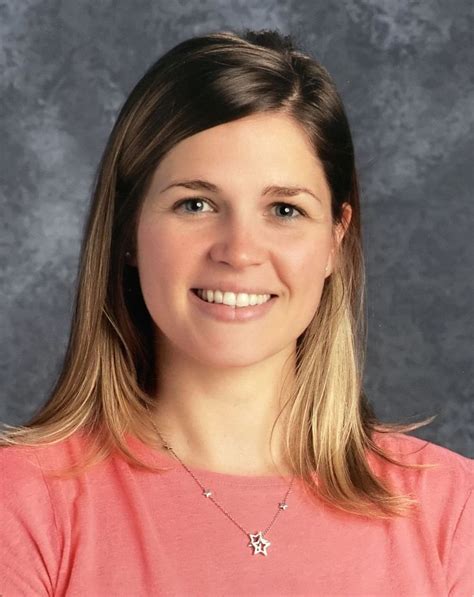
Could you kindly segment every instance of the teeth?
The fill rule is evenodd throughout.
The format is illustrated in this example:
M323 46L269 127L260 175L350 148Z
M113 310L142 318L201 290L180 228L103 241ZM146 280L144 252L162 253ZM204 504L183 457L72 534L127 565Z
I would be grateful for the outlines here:
M223 304L234 307L245 307L251 305L259 305L266 302L271 298L271 294L265 294L261 295L241 293L225 292L218 290L214 291L205 289L198 289L197 293L199 297L208 302L211 302Z

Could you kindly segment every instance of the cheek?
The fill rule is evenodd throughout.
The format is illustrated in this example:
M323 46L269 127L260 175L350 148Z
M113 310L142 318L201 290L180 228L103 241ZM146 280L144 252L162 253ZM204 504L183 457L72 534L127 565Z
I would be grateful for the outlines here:
M325 237L312 239L305 242L295 243L290 246L289 244L280 251L280 262L285 264L286 270L292 281L296 286L304 288L310 287L315 284L324 283L325 270L330 250L330 239Z
M137 238L138 260L140 268L144 272L152 272L160 276L166 273L167 279L175 273L175 268L186 262L186 252L189 257L189 245L183 235L172 235L168 227L144 223L139 226L137 233Z
M137 236L137 254L140 283L145 302L151 314L166 310L166 305L174 300L171 294L177 289L181 290L180 284L189 277L186 272L189 267L189 244L183 236L170 234L170 228L144 223L138 227Z
M305 242L286 250L281 253L280 263L285 265L285 272L281 272L281 276L285 280L290 293L290 298L298 298L297 304L303 318L312 317L319 304L321 295L324 285L326 273L325 269L330 251L330 235L321 238L317 238L309 242Z

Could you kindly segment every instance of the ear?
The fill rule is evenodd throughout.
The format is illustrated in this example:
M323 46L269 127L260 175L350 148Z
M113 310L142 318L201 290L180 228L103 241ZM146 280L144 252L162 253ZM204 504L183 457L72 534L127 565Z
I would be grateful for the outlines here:
M325 277L328 277L333 272L340 245L345 234L349 226L352 216L352 208L349 203L343 203L343 211L341 221L335 228L334 233L334 240L332 249L328 258Z

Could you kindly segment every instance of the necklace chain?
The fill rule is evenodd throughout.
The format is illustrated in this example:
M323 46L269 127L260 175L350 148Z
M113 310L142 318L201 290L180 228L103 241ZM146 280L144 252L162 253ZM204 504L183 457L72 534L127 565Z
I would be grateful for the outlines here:
M174 451L172 447L166 442L157 428L151 416L150 417L151 421L154 428L163 443L163 447L174 455L174 456L191 476L202 491L204 496L214 503L216 507L220 509L223 514L248 537L256 537L250 534L245 528L236 521L228 511L226 511L212 495L212 492L205 488L193 473ZM280 502L277 510L270 523L259 535L266 535L272 527L282 511L286 510L287 506L286 501L293 485L294 475L293 475L288 489L282 502ZM267 555L266 552L260 549L260 553ZM252 545L255 540L256 539L252 539ZM257 551L253 553L259 553Z

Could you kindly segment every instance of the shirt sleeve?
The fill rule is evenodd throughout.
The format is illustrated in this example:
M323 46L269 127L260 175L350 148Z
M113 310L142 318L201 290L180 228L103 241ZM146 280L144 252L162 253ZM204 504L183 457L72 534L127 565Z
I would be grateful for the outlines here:
M452 542L448 568L448 577L449 597L472 597L474 594L474 579L473 575L474 565L474 535L473 531L474 511L474 500L472 488L462 510L454 532Z
M8 446L0 449L0 595L7 597L44 597L53 595L56 581L59 558L57 527L48 490L38 461L34 455L26 454L26 449L21 453L17 448Z

